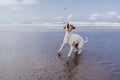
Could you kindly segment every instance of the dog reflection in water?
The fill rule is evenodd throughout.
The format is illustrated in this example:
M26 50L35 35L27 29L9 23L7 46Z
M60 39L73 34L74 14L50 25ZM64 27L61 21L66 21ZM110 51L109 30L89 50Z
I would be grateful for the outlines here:
M76 74L77 76L77 69L78 67L81 63L81 56L80 56L77 54L74 55L76 56L67 58L61 57L57 57L59 58L59 62L62 67L63 65L62 69L64 70L62 70L65 77L65 79L69 80L73 80L73 77L74 79Z

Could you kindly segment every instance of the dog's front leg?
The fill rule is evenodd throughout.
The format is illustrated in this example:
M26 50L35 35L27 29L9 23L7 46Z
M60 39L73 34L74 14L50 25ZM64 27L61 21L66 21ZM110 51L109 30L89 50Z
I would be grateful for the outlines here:
M61 52L65 44L66 43L62 43L62 44L58 52L59 57L61 54Z
M73 49L73 47L71 45L70 50L67 56L70 57Z

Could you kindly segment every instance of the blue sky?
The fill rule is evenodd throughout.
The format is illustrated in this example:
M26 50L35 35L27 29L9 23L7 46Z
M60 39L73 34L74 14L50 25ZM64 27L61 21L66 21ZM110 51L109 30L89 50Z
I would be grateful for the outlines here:
M120 22L120 0L0 0L0 22L36 22L53 21L88 21L105 21Z

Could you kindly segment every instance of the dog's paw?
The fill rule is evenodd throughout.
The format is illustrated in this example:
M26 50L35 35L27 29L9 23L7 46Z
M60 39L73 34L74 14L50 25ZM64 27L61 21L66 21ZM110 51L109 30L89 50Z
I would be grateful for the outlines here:
M78 54L81 54L82 53L80 49L78 52Z
M67 57L71 57L71 55L67 55Z
M74 53L78 53L77 49L76 51L75 49Z
M58 56L61 56L62 55L59 51L58 54Z

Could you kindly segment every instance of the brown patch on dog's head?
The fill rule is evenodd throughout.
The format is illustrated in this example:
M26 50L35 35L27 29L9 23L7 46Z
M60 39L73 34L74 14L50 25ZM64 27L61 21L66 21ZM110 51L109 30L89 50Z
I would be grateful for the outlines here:
M65 30L66 26L66 24L64 27Z
M74 25L70 24L71 28L71 29L75 29L76 27Z

